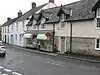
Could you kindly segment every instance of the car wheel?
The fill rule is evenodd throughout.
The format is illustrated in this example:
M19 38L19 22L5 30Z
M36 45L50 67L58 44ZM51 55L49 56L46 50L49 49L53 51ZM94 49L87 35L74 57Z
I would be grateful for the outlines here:
M5 57L6 53L3 53L2 56Z

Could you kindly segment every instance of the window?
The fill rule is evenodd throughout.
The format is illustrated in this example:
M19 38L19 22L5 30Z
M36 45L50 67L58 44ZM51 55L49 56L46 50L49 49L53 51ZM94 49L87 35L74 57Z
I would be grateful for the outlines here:
M25 24L24 20L22 23L23 28L24 30L24 22Z
M33 29L36 29L36 25L33 25Z
M100 15L100 8L98 8L97 11L97 17L99 17Z
M44 24L46 20L45 18L41 18L41 24Z
M96 49L99 49L100 51L100 39L96 39Z
M21 39L22 39L21 35L19 35L20 43L21 45Z
M37 21L35 20L33 20L33 25L35 25Z
M66 17L65 14L61 14L60 17L60 21L65 21Z
M8 34L9 32L9 25L8 27Z
M34 20L33 21L33 29L36 29L36 22L38 21Z
M11 29L13 30L13 25L11 25Z
M6 32L6 25L5 27L5 34Z
M45 27L44 23L43 25L42 23L41 28L44 29Z
M17 34L15 34L15 38L17 42Z
M16 31L18 31L18 21L16 24Z
M100 18L97 18L97 27L100 27Z
M64 28L65 26L65 22L62 22L61 20L60 28Z

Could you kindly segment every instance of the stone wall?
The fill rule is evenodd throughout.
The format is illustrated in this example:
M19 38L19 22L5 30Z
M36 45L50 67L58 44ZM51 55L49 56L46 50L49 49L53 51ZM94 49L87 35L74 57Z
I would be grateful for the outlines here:
M72 42L72 52L75 53L83 54L90 55L100 56L100 51L95 50L95 39L93 38L78 38L80 37L76 38L78 37L73 37ZM67 42L66 46L67 50L65 51L69 52L70 48L70 38L68 36L66 39L66 44Z

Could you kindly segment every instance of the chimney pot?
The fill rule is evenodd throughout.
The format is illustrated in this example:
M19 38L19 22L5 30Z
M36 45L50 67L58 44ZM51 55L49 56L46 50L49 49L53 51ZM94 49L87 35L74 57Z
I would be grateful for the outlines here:
M32 8L35 8L36 7L36 3L34 1L32 4Z
M22 15L21 9L20 11L19 9L18 16L19 17L23 16Z
M12 19L9 17L8 16L7 21L10 21Z
M54 0L49 0L49 2L54 3Z

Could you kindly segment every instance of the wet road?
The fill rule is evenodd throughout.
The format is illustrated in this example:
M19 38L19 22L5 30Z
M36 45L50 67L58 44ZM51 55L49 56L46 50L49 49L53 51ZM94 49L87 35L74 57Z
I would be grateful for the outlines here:
M0 57L0 75L100 75L100 63L95 63L84 61L77 60L73 59L69 59L64 57L56 56L52 56L39 53L29 52L31 51L25 51L22 49L10 46L11 45L7 45L7 56L4 58Z

